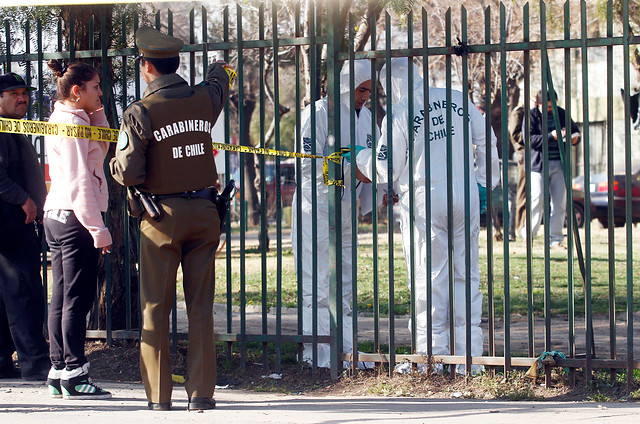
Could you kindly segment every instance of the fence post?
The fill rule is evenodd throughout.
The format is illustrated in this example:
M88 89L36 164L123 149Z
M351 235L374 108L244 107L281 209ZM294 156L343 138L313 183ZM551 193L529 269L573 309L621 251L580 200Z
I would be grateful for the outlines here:
M333 184L329 188L329 244L330 266L329 295L330 330L330 351L331 379L337 379L341 366L338 362L339 353L342 349L341 306L342 289L341 252L340 247L342 243L340 219L341 211L340 189ZM338 2L328 2L327 7L328 20L327 67L328 119L329 154L340 149L340 122L339 75L337 54L340 48L341 30L338 26L340 15L340 8ZM329 162L329 179L340 179L339 168L334 164Z

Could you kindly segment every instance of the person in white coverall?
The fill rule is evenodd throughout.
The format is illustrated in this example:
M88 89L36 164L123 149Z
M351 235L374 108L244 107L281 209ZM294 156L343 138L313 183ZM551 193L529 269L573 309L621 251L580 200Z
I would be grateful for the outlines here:
M302 237L300 241L302 264L303 316L303 333L307 335L313 334L313 263L317 260L317 335L329 335L330 327L329 300L329 275L331 265L329 255L329 187L324 184L322 171L323 165L322 160L316 160L316 173L315 186L312 179L311 160L301 160L302 180L296 190L292 203L292 230L291 234L294 263L298 265L298 227L302 228ZM341 189L342 225L342 297L343 329L343 352L352 352L352 271L351 178L350 164L345 160L342 168L345 187ZM356 60L354 64L355 110L355 145L371 148L374 135L377 139L379 134L372 134L372 119L370 111L364 105L371 95L371 63L367 60ZM331 152L328 143L328 102L326 97L306 107L302 112L302 135L304 153L312 153L311 107L315 107L316 115L316 128L315 151L317 155L327 155ZM336 113L340 112L340 142L342 147L348 147L351 141L349 62L345 62L340 75L340 106ZM356 181L356 189L361 201L362 214L367 213L371 208L371 185ZM325 343L317 343L317 366L322 367L330 367L330 345ZM313 359L313 344L305 343L303 356L304 361L311 364ZM317 237L315 259L313 249L312 228L314 215L317 219L316 223ZM297 221L297 196L301 196L301 222ZM312 193L315 188L317 195L317 203L315 207L312 203Z
M486 189L486 152L485 119L473 104L468 103L469 125L469 163L464 163L463 106L463 94L455 89L451 93L451 126L447 128L447 110L446 89L429 88L429 106L424 108L423 80L414 64L413 111L413 135L408 130L408 71L409 61L405 58L396 58L391 61L391 87L392 117L386 116L382 123L382 134L377 151L377 179L380 184L388 182L387 156L388 144L387 119L393 119L393 176L394 191L400 198L401 229L403 237L403 248L408 268L410 263L410 251L413 246L415 254L416 343L418 353L427 354L427 279L427 246L426 233L428 212L425 216L426 187L425 154L425 119L429 119L430 164L431 190L431 258L433 355L450 355L449 319L448 231L453 232L455 335L455 355L465 355L465 285L471 285L471 356L481 356L483 352L483 335L480 326L482 307L482 295L479 290L479 260L478 245L480 205L478 192ZM470 201L471 281L465 279L465 201ZM356 157L358 170L371 181L373 152L369 150L361 150ZM414 180L415 203L414 230L414 246L410 245L409 178ZM492 154L492 188L499 182L499 165L495 137L492 132L490 143ZM447 209L447 181L452 183L453 201L453 228L448 228ZM452 173L447 173L447 129L451 130L452 156ZM409 175L408 148L413 143L414 162L413 175ZM464 166L469 168L470 191L466 197L464 189ZM386 64L380 72L380 83L386 92ZM474 364L472 373L477 373L482 369ZM464 365L458 365L457 372L464 373Z

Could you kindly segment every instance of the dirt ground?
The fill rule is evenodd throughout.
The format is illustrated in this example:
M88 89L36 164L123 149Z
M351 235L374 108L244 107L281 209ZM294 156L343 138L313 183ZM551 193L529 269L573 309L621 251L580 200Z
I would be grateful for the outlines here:
M327 370L320 369L315 375L309 368L300 370L295 364L282 364L281 378L273 378L274 369L266 368L249 358L246 370L241 369L239 355L235 354L230 362L218 352L218 391L228 385L236 389L240 389L288 394L306 394L336 396L346 395L353 396L365 395L374 396L399 396L429 398L454 398L477 399L578 401L640 401L640 373L636 374L632 391L628 393L625 375L619 375L616 381L612 381L609 374L597 373L589 383L579 369L576 375L576 386L571 388L567 379L560 369L553 370L551 388L546 388L542 378L534 382L523 377L525 371L514 371L505 377L499 373L494 376L487 372L480 376L467 379L445 375L428 375L417 373L409 375L394 375L390 377L384 369L363 371L354 376L345 371L340 379L333 381ZM101 341L89 341L86 346L93 378L99 381L126 382L140 382L138 342L132 341L117 341L110 347ZM186 345L179 345L177 354L172 357L174 375L186 376Z

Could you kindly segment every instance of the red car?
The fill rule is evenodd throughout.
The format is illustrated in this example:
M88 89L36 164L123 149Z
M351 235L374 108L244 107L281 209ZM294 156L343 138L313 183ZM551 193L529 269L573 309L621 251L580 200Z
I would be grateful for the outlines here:
M592 174L590 180L589 188L592 207L592 219L597 219L607 229L609 225L608 216L609 199L608 194L609 182L607 178L607 174ZM613 175L613 180L611 181L613 193L613 227L623 226L626 221L626 176L623 169ZM631 201L632 223L640 222L640 163L634 163L631 169ZM584 189L584 176L574 178L573 183L574 189Z

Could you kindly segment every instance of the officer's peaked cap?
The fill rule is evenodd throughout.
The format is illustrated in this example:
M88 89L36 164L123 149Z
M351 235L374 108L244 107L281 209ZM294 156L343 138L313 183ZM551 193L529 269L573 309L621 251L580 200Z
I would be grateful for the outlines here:
M138 29L135 34L135 42L139 50L141 56L148 58L170 58L178 56L180 51L184 45L183 41L175 37L167 35L153 28L144 26Z

